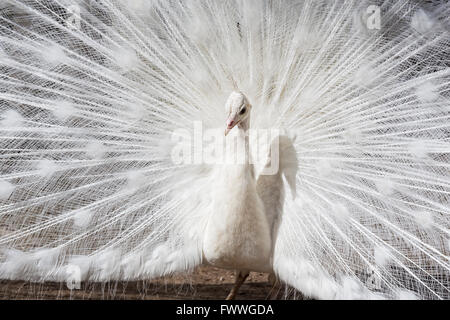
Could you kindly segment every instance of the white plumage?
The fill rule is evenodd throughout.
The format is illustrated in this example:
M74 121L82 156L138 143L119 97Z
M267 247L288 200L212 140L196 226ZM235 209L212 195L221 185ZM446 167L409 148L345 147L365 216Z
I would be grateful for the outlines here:
M450 4L420 5L414 1L239 1L102 1L20 0L0 4L0 279L66 281L68 272L78 267L82 281L99 281L144 279L191 270L204 262L238 270L274 272L280 280L312 297L342 299L400 298L449 299L449 238L449 93L450 85L448 20ZM243 129L231 129L227 141L237 134L251 148L243 154L253 158L257 143L242 136L247 129L280 130L280 169L275 175L260 175L262 168L278 158L264 147L265 160L255 165L226 165L204 160L211 142L206 135L219 129L222 136L231 109L243 107L239 99L251 105L251 119ZM377 11L373 7L380 9L380 29L375 22Z

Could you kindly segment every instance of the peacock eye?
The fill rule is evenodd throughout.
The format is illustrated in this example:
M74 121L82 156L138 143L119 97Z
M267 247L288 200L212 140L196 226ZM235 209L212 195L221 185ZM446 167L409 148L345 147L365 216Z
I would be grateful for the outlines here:
M239 114L242 115L246 112L246 108L244 107L240 112Z

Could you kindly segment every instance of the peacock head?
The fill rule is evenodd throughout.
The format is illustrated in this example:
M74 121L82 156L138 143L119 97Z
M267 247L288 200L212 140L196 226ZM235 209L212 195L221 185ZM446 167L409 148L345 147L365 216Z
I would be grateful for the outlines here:
M248 127L248 123L250 112L252 107L247 98L243 93L239 92L233 91L230 95L225 105L227 114L227 119L226 123L225 136L229 133L231 129L237 125L245 129L249 128Z

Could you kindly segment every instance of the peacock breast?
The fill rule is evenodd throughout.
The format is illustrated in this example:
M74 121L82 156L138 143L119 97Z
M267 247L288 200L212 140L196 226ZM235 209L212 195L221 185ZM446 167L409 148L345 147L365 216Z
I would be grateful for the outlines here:
M235 187L234 191L230 192L225 196L224 195L215 197L211 214L206 227L203 244L203 254L207 263L221 268L268 272L271 250L271 243L270 230L264 210L263 203L257 194L255 185L247 182Z

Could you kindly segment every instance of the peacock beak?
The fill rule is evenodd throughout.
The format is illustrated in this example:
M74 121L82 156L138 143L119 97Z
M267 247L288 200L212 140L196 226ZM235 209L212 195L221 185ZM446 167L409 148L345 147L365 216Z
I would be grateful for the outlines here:
M237 123L237 122L232 119L228 119L227 122L227 126L225 130L225 136L227 136L227 135L231 130Z

